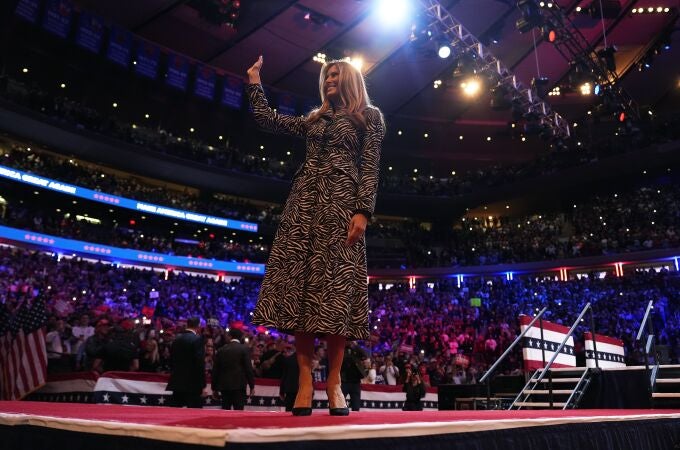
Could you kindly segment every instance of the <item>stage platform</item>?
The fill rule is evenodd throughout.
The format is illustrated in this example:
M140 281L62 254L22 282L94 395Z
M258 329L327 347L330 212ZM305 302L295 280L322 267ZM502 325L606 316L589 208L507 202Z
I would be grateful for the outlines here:
M347 417L330 417L327 411L315 410L311 417L293 417L287 412L196 410L159 407L30 402L0 402L0 450L51 449L68 450L91 449L101 450L118 449L211 449L215 448L244 449L388 449L474 449L525 450L529 449L668 450L680 448L680 410L620 410L516 411L491 411L353 412Z

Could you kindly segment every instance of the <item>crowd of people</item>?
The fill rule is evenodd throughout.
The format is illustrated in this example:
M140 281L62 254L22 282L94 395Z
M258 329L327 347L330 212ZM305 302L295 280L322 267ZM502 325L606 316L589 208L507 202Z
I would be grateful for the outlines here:
M474 383L517 335L519 314L531 314L543 306L549 306L545 319L569 326L586 302L594 304L596 332L622 339L625 343L627 364L640 363L643 358L634 339L647 303L651 298L655 303L653 320L658 344L669 349L669 362L678 362L680 343L680 308L672 300L680 294L680 277L675 272L633 271L622 277L608 276L601 278L594 274L565 282L526 276L509 281L499 278L468 278L461 287L447 279L420 283L412 290L406 284L388 287L371 284L369 292L371 339L359 343L367 356L364 383L402 384L408 374L418 373L427 387L447 383ZM89 370L131 370L165 372L169 370L170 346L175 335L182 331L188 317L200 317L206 348L206 371L211 371L214 352L228 341L226 330L231 326L243 329L257 376L276 379L282 376L284 358L296 351L293 337L250 324L249 318L257 297L260 279L217 280L213 277L119 267L105 263L92 263L75 258L58 260L54 255L9 247L0 247L0 307L14 312L29 297L42 296L47 300L49 318L47 340L50 371ZM312 365L316 382L325 380L327 365L324 341L316 344ZM522 369L521 349L517 349L503 364L499 373L518 374ZM580 326L576 331L577 358L583 358L582 333L588 327Z
M169 155L237 172L255 174L276 179L290 179L297 169L299 161L293 158L264 157L260 154L248 153L229 143L229 139L209 144L193 134L175 134L160 127L154 128L130 122L109 113L103 113L78 100L61 95L52 95L36 84L29 84L10 78L4 91L0 95L13 102L40 112L58 121L78 128L90 130L145 147L162 155ZM410 168L398 167L393 171L383 168L380 183L380 191L405 194L432 195L451 197L498 186L542 175L548 175L567 167L588 164L610 155L680 138L679 131L680 116L675 115L645 126L644 134L638 129L630 129L605 138L580 142L577 151L565 152L552 152L529 162L510 166L506 165L474 170L445 177L427 174L425 169L415 175Z
M219 235L186 227L169 230L160 224L130 224L103 216L96 220L63 211L59 208L46 209L7 198L8 203L4 208L4 214L0 214L0 223L7 226L51 235L122 248L140 250L169 255L204 258L222 261L266 263L270 245L254 236L243 235L235 238L229 229Z
M499 264L609 254L679 246L677 226L680 219L680 190L670 174L665 183L651 183L633 190L597 195L582 200L558 212L547 212L517 217L464 217L451 226L424 228L419 221L380 221L367 228L369 263L372 267L450 267ZM278 222L281 207L277 205L259 205L222 196L206 200L190 192L179 192L116 176L87 167L72 160L59 158L4 141L4 165L103 191L166 205L274 225ZM153 232L128 229L119 225L94 226L69 220L49 214L36 229L33 217L25 223L20 216L39 216L32 212L28 215L25 204L16 212L17 218L8 213L3 221L7 224L76 238L126 247L182 255L197 255L215 259L266 262L271 236L266 235L256 243L200 240L199 245L188 245L175 241L177 237L158 231ZM392 243L385 248L379 244L385 241Z
M369 260L384 267L455 267L563 259L585 256L604 255L680 246L680 189L674 181L640 186L632 190L595 195L566 207L562 210L515 217L464 217L452 226L426 229L417 222L379 223L368 229L369 245ZM394 244L383 250L371 244L371 237L377 242L388 241ZM385 256L390 253L397 256L392 260Z
M219 193L203 196L195 189L173 185L159 181L152 182L133 175L110 170L75 159L35 150L15 140L6 138L0 140L0 164L6 166L101 192L157 204L164 206L227 218L231 218L261 224L270 224L278 220L278 205L270 204L260 204Z

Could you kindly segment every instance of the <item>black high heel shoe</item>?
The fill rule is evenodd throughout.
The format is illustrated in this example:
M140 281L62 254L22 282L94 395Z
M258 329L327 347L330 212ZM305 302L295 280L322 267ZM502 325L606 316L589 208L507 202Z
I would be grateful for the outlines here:
M328 402L329 404L329 414L332 416L348 416L350 411L348 407L343 407L335 408L331 407L331 397L327 391Z
M348 416L350 411L348 407L343 407L345 408L329 408L329 414L332 416Z
M312 409L311 405L313 401L314 392L312 387L312 389L310 401L310 407L293 407L291 411L293 416L310 416L312 413ZM297 401L297 396L296 398L296 403Z
M292 415L295 416L310 416L312 413L312 408L310 407L299 407L295 408L296 407L292 408Z

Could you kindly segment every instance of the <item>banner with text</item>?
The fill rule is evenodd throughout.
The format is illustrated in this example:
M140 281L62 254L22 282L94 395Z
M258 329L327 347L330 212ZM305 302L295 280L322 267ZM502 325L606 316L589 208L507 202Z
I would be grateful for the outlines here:
M80 15L75 41L77 45L93 53L98 54L101 49L105 25L104 21L102 18L87 12L83 11Z
M68 36L70 29L73 11L73 7L69 0L48 0L43 20L43 28L48 31L62 38L66 38Z
M110 31L109 45L107 53L107 58L113 62L124 67L128 67L130 59L132 43L133 39L131 34L126 30L116 26L113 26Z

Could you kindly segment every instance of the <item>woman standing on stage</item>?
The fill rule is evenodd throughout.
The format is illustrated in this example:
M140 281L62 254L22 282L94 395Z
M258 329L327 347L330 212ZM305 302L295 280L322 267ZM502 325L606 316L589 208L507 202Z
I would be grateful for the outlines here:
M322 65L319 82L321 106L305 117L282 116L269 107L258 76L264 60L261 56L249 70L247 91L256 122L262 127L275 132L306 138L306 156L303 164L294 175L291 188L271 250L257 305L251 322L295 335L298 363L300 368L299 387L293 410L294 415L311 415L313 391L311 364L315 336L324 336L328 344L329 369L327 389L330 415L345 415L349 413L341 388L340 372L346 341L369 338L366 254L364 234L367 224L373 213L377 189L380 152L385 129L382 113L370 103L362 74L349 63L342 61L332 61Z

